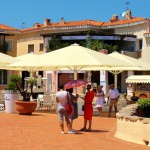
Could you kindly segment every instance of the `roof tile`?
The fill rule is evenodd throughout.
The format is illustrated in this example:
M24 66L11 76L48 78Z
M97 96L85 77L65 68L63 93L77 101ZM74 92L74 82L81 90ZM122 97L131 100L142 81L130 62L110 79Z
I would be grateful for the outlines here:
M18 29L8 26L1 24L0 25L0 30L9 31L18 31Z
M123 24L128 25L134 23L143 21L148 20L147 18L135 17L136 18L129 19L125 19L119 20L115 22L104 22L92 20L84 20L76 21L64 22L63 24L60 22L52 23L49 25L45 26L42 24L38 24L38 27L35 27L34 25L34 27L22 29L21 32L31 31L33 30L37 30L45 28L52 28L67 27L82 26L89 26L87 25L98 27L105 27L103 28L107 27L119 25L125 25Z
M23 32L33 30L37 30L43 28L47 27L45 28L51 28L56 27L54 28L61 27L67 27L80 26L84 26L88 25L95 26L100 26L104 23L103 22L92 20L82 20L80 21L76 21L64 22L63 24L60 22L52 23L49 25L45 26L41 24L40 25L38 28L33 27L31 28L22 29L21 31Z
M125 24L129 24L142 21L147 20L147 18L135 17L136 18L129 19L125 19L119 20L115 22L110 22L112 21L108 22L105 22L103 25L103 27L112 26L121 25Z

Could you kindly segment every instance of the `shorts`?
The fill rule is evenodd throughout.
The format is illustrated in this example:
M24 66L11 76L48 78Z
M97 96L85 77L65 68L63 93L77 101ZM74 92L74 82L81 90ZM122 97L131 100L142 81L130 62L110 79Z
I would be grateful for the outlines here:
M64 117L65 117L65 121L68 123L70 123L69 116L63 107L59 108L58 109L58 115L59 121L64 121Z
M117 99L110 99L110 105L112 108L113 104L116 108L117 107L118 101Z

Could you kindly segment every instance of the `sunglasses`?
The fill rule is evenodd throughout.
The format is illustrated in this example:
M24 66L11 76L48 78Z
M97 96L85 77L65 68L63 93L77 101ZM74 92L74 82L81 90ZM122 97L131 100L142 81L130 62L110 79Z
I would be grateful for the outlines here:
M89 89L91 88L87 88L85 89Z

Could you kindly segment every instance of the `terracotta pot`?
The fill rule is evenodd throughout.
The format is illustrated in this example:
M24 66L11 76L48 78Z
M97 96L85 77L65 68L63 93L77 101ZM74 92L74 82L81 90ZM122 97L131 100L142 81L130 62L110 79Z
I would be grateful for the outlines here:
M15 100L16 105L16 109L19 113L19 115L32 115L32 114L35 110L37 106L37 102L35 101L21 101L17 100L16 102Z

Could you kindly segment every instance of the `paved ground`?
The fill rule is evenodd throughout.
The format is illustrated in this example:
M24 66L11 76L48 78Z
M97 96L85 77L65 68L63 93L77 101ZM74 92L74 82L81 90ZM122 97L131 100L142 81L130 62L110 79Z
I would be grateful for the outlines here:
M78 132L78 134L61 134L60 129L57 118L57 114L51 113L45 113L37 112L30 116L26 116L15 114L7 114L1 111L0 116L0 150L86 150L116 150L149 150L150 148L146 146L132 143L121 140L114 137L115 132L116 128L116 118L98 117L97 116L93 117L93 132ZM81 116L74 121L74 129L78 130L82 127L83 123L83 116Z

